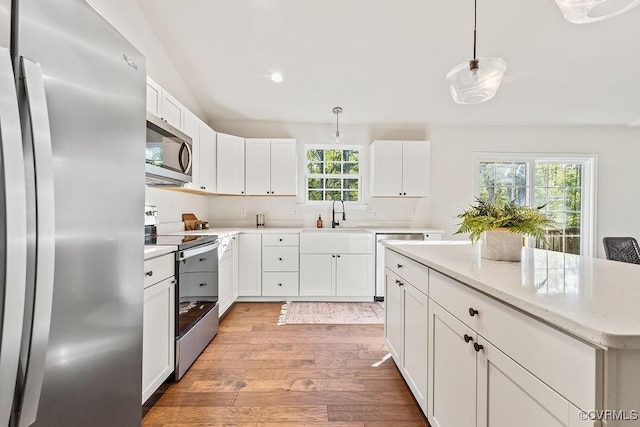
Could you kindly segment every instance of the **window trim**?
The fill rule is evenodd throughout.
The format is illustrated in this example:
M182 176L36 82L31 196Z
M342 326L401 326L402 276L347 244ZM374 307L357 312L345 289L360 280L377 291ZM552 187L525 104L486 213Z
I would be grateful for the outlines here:
M479 195L480 183L480 162L528 162L527 190L526 203L531 206L532 195L535 191L535 163L582 163L581 208L581 231L580 254L591 258L597 254L597 224L596 220L597 174L598 154L554 153L516 153L494 152L473 152L473 193L475 198Z
M308 178L320 178L327 179L327 177L339 179L358 179L358 185L359 201L344 201L345 205L355 206L364 205L363 182L363 177L362 170L364 162L363 161L364 147L361 145L343 144L345 145L319 144L305 144L303 148L304 178L303 190L305 203L311 205L323 205L330 204L334 201L326 200L309 200ZM360 173L351 175L347 174L335 174L331 176L328 174L312 174L308 172L308 167L307 152L314 149L331 150L339 149L340 150L349 150L358 151L358 165Z

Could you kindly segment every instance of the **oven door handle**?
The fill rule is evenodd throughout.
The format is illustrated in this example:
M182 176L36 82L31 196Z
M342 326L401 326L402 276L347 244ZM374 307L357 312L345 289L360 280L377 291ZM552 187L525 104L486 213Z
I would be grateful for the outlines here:
M212 243L204 245L194 248L183 250L178 252L178 261L182 261L195 256L208 252L216 250L220 245L220 240L217 240Z

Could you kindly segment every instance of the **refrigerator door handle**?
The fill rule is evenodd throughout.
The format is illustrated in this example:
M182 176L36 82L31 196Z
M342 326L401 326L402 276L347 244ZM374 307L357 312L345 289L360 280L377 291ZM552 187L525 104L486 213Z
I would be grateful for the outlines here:
M54 173L51 138L48 109L44 85L44 76L40 65L26 58L21 58L21 67L26 95L26 113L29 119L35 176L35 187L37 204L36 211L36 225L37 233L35 279L32 326L28 360L26 366L22 403L18 422L18 426L28 426L36 421L43 380L44 368L50 331L53 294L55 255L55 218Z
M4 254L4 277L0 278L4 285L4 294L0 288L0 326L1 330L0 351L0 425L4 426L9 424L18 368L24 314L27 246L26 199L24 159L22 144L21 127L13 68L9 51L0 47L0 195L4 200L0 205L4 204L4 237L5 241Z

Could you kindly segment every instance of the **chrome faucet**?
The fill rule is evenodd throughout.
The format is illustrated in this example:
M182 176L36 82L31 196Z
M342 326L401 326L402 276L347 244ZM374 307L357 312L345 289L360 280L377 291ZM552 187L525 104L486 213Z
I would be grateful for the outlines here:
M332 206L332 228L337 228L335 227L340 225L339 221L336 221L335 216L336 213L335 208L335 203L339 201L342 205L342 220L345 221L346 219L344 205L344 203L342 199L338 199L340 200L334 200Z

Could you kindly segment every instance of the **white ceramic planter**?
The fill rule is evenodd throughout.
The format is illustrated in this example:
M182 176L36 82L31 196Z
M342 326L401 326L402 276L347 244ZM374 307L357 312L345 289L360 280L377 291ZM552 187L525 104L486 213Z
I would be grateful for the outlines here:
M481 239L481 257L486 259L517 262L521 261L521 257L523 244L523 235L514 233L505 228L500 228L491 231L483 232Z

